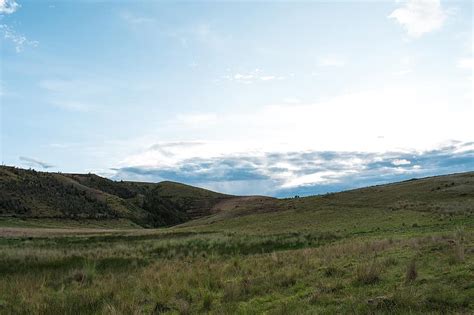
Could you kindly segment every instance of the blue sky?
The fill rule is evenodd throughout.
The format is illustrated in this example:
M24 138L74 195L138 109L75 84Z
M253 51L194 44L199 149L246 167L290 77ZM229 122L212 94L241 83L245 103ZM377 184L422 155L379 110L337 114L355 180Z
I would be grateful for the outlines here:
M402 1L288 2L54 1L0 0L0 45L1 157L4 164L50 171L77 172L94 172L111 178L149 181L174 180L234 194L306 195L437 174L474 170L473 77L473 10L471 1L444 1L418 0Z

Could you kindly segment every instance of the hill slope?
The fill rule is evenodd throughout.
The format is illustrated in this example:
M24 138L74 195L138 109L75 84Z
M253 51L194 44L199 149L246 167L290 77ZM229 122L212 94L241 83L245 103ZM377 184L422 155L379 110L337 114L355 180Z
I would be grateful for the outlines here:
M117 182L92 174L65 174L40 172L2 166L0 170L0 216L5 217L71 219L92 219L97 220L126 219L145 227L153 227L171 225L210 214L212 207L223 200L234 197L198 188L171 182L164 182L156 184L132 182Z
M474 172L463 173L412 180L396 183L310 197L281 199L265 198L251 201L237 200L237 205L209 216L185 223L179 228L198 228L204 230L218 230L245 231L249 233L297 231L316 228L320 230L334 231L343 229L354 230L354 224L377 227L384 222L390 223L411 225L415 223L421 224L427 220L448 220L455 215L463 217L474 216ZM232 198L225 202L230 203Z

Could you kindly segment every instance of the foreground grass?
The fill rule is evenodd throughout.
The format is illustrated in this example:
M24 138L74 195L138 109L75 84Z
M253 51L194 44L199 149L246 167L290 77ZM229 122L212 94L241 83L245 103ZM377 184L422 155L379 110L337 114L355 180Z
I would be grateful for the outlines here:
M420 230L416 227L388 236L383 228L371 235L334 233L313 230L287 233L254 235L220 231L194 232L174 229L145 234L121 234L72 237L66 236L0 239L0 314L155 314L162 313L179 314L202 313L221 314L354 313L358 314L377 313L385 314L452 313L466 314L474 312L474 236L471 229L458 226L449 231L433 232L433 228Z

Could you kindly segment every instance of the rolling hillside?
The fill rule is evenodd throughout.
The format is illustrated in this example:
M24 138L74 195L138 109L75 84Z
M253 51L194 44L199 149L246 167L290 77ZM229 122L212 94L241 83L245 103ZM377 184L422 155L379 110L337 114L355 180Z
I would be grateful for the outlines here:
M342 192L301 198L291 198L281 199L267 198L228 200L225 210L206 217L184 223L179 228L220 229L218 230L246 231L253 233L284 231L298 231L315 228L331 231L347 229L353 230L354 223L373 223L374 229L382 222L403 223L411 225L415 223L419 224L427 219L445 221L455 216L474 216L474 172L464 173L410 180L402 182L351 190Z
M40 172L9 167L0 167L0 216L5 217L48 219L96 220L100 221L115 220L125 220L143 227L155 227L185 224L179 227L195 226L220 225L234 229L245 228L254 225L261 229L273 218L273 227L282 221L285 229L291 229L292 225L287 224L288 220L295 221L294 229L316 222L320 222L321 215L328 214L342 217L349 216L355 221L359 213L362 218L366 215L378 216L382 219L397 216L408 216L415 212L419 214L428 212L441 218L463 213L473 214L474 208L474 172L433 177L358 189L337 193L301 198L278 199L262 196L231 196L174 182L146 183L121 181L117 182L92 174L65 174Z
M0 170L0 216L8 217L52 219L97 220L106 220L125 219L144 227L154 227L172 225L210 214L214 206L221 201L235 197L181 184L170 182L163 182L156 184L132 182L118 182L103 178L93 174L65 174L40 172L2 166Z

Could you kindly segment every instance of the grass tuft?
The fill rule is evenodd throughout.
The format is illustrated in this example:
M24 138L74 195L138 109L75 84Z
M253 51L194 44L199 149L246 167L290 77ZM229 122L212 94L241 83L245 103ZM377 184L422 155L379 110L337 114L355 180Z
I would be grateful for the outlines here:
M382 266L375 258L370 262L362 263L357 266L356 271L356 283L368 285L377 283L381 280Z
M415 259L411 259L407 266L405 277L405 282L407 283L412 282L417 279L418 274L417 270L416 263Z

